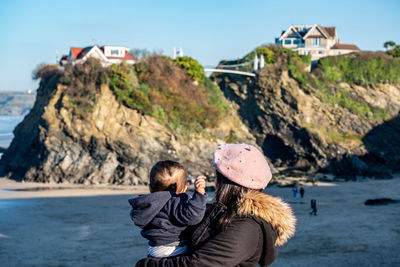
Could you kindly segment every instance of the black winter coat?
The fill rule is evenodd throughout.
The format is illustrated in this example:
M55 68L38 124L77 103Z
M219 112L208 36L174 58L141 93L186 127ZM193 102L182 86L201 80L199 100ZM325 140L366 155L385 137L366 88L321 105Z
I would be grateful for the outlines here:
M230 224L225 231L217 233L214 235L210 234L215 221L224 210L226 208L220 203L214 205L205 218L198 226L193 233L191 238L192 246L187 255L160 259L150 258L140 260L136 266L235 266L247 267L259 265L266 266L272 263L277 256L277 251L276 246L282 245L294 234L295 228L295 218L289 206L278 198L270 196L260 192L248 192L238 204L238 209L237 213Z

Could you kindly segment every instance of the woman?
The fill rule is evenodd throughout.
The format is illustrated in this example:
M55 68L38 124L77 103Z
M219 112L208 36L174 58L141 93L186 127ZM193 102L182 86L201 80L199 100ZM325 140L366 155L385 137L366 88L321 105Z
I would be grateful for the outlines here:
M271 264L277 255L276 246L282 246L295 232L295 218L289 206L279 198L270 196L262 192L272 177L269 166L262 153L255 147L244 144L228 144L218 147L214 153L213 162L217 172L215 202L208 210L203 220L196 228L191 236L191 248L187 255L168 258L149 258L140 260L136 266L254 266L258 264L265 266Z

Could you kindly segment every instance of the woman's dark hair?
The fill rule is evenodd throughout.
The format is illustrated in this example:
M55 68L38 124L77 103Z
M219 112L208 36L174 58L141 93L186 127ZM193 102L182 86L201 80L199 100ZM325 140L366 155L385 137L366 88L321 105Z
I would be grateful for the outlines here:
M243 196L249 189L246 188L231 181L219 172L217 170L216 175L216 189L215 198L216 202L219 202L223 204L227 207L226 211L220 216L216 223L214 230L217 232L224 231L231 222L233 218L237 211L237 206L238 200L242 198Z
M213 230L216 232L224 231L228 226L231 222L234 216L236 215L238 207L238 202L247 192L252 191L261 191L263 190L250 189L237 184L231 181L222 174L216 170L216 189L215 198L216 202L220 202L226 206L226 211L219 217Z

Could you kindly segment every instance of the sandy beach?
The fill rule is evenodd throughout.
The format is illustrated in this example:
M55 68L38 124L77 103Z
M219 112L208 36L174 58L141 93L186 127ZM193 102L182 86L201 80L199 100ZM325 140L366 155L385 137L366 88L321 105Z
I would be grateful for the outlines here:
M1 266L131 266L139 259L146 255L146 241L140 237L139 228L135 227L128 216L130 208L127 199L134 195L147 192L147 187L110 186L55 185L31 183L18 183L0 177L0 258ZM279 257L271 266L400 266L400 203L380 206L364 206L366 199L383 198L400 199L400 178L390 180L369 180L358 182L326 183L316 186L306 185L304 199L294 198L290 187L267 187L267 193L281 197L292 205L298 219L296 236L285 246L279 249ZM311 197L317 200L318 216L309 215L309 204Z
M0 178L0 200L7 199L45 198L60 197L98 196L113 195L131 195L147 193L149 187L140 185L136 186L105 185L90 185L90 186L75 184L51 184L27 182L16 182L16 181L4 178Z

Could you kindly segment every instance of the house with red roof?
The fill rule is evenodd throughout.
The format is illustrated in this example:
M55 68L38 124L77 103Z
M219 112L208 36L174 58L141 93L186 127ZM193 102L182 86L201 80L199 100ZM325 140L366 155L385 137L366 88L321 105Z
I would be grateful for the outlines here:
M70 63L71 64L77 64L85 62L89 57L97 58L101 62L103 66L108 66L114 64L119 64L125 62L130 64L134 64L137 60L136 58L132 56L129 52L129 48L120 46L101 46L93 45L95 46L84 47L86 48L76 47L71 47L68 55L63 55L60 61L60 64L63 65Z
M346 54L361 51L355 44L340 44L337 35L336 27L324 27L318 24L312 25L292 25L286 30L281 32L281 36L275 39L275 43L279 46L290 48L297 51L301 55L312 55L312 60L316 60L322 57Z

